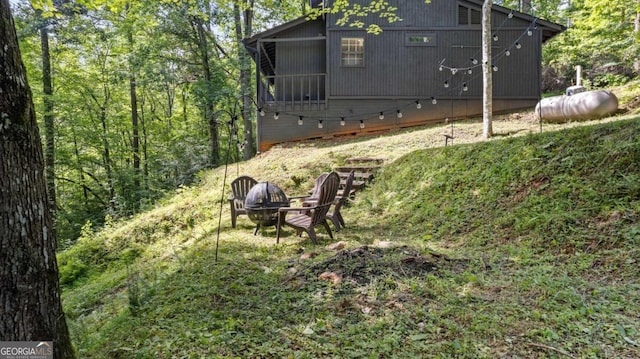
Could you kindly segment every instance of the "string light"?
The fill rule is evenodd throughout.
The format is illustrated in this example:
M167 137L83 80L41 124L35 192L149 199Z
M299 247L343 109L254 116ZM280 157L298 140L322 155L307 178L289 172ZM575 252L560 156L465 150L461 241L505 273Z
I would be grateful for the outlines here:
M463 86L463 91L466 91L464 92L468 91L468 88L467 83L464 83Z
M476 65L478 64L478 60L476 58L472 58L470 59L472 63L472 64Z
M260 106L259 111L260 116L264 117L265 115L265 113L262 107L261 108Z
M533 35L533 31L530 29L528 29L527 32L527 36L531 36Z
M508 15L509 20L510 19L514 17L512 16L514 16L512 10Z
M303 124L303 116L299 116L298 123L298 125L302 126Z
M472 74L473 72L473 71L470 67L468 70L468 74Z
M403 116L403 115L400 109L398 109L397 112L397 118L402 118Z
M494 34L493 36L493 40L496 41L498 41L499 38L497 34Z
M449 82L447 81L444 82L444 87L447 88L449 87Z
M318 122L318 128L321 129L323 128L323 121L321 118Z
M383 120L384 118L384 113L382 112L380 112L378 117L379 117L380 120Z
M345 126L345 118L343 117L341 117L340 121L340 125L343 126Z
M451 68L451 71L452 75L456 75L456 74L458 70L457 68Z
M492 68L494 72L497 72L498 71L498 67L496 65L492 65Z
M517 41L515 45L516 49L521 49L522 45L518 42Z
M431 98L431 103L434 105L438 104L437 103L437 99L434 97Z
M365 128L365 125L364 120L360 120L360 128L363 129Z
M279 112L275 112L273 118L275 119L273 120L278 120L279 118Z
M510 56L510 54L511 54L509 50L506 50L505 53L506 56Z
M422 106L419 100L416 100L415 103L416 103L416 107L417 109L421 109L422 107Z

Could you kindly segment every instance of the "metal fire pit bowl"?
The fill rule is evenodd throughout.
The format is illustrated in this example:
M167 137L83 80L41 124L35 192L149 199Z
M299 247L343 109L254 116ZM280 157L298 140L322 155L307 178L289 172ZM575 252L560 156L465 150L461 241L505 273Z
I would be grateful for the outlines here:
M255 235L260 227L276 225L278 220L278 209L281 207L287 207L290 203L284 192L275 184L268 182L259 182L248 191L246 198L244 207L250 220L256 224Z

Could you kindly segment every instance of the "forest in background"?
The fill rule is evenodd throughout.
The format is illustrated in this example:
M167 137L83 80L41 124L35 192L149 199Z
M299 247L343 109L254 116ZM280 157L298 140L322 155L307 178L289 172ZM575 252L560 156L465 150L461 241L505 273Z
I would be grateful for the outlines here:
M57 232L61 248L69 247L82 232L103 224L111 218L120 218L140 212L166 193L196 181L201 170L252 157L255 151L253 145L255 114L251 85L253 66L240 41L255 33L305 14L309 10L308 1L200 0L118 1L17 0L12 3L23 59L26 65L43 137L51 201L56 204ZM545 92L557 92L572 84L575 65L583 65L586 87L599 88L623 84L637 77L640 72L639 56L640 1L551 0L529 1L494 1L493 3L532 13L536 16L568 26L568 30L544 46L543 62ZM238 130L228 125L235 118Z

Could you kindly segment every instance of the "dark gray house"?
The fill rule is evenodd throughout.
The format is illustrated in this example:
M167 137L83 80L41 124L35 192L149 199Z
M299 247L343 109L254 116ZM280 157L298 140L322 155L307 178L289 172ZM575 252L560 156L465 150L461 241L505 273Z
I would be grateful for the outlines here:
M329 15L314 20L298 19L265 31L245 40L245 45L252 54L257 67L257 102L260 112L257 123L257 147L263 151L278 143L296 140L328 137L426 124L444 120L475 116L482 113L481 0L433 0L427 5L424 0L390 0L402 21L381 25L383 32L377 35L369 34L363 29L336 25L338 15ZM493 42L492 47L494 113L505 112L534 107L540 96L541 45L564 30L563 26L495 5L492 11ZM381 23L373 14L365 23ZM351 2L368 3L362 0Z

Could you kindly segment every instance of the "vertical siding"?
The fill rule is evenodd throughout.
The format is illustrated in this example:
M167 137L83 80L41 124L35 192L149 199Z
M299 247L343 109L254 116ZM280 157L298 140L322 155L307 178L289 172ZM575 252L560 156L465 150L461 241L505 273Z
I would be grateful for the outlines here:
M470 58L481 60L481 30L479 26L458 26L458 0L433 0L429 5L420 0L397 0L391 3L396 5L404 21L384 27L384 31L378 35L367 34L364 30L337 27L328 20L327 45L329 77L329 98L340 98L349 96L398 98L409 97L445 97L476 98L481 96L481 68L478 64L470 71L459 71L455 75L448 71L439 71L440 63L448 67L462 68L473 67ZM516 17L508 19L506 13L494 11L493 24L499 40L493 43L494 58L499 71L494 74L495 96L508 98L537 97L539 63L537 45L533 37L521 36L531 24ZM365 39L365 66L360 68L342 67L340 61L340 42L342 37L361 37ZM422 34L433 36L436 46L406 46L405 41L406 34ZM522 48L517 50L513 46L517 40ZM508 48L511 56L503 56ZM447 89L444 85L445 81L451 84ZM469 91L462 91L465 84Z
M405 46L405 31L388 30L379 35L371 35L358 31L330 31L328 49L330 68L330 96L335 97L352 96L356 94L363 97L444 97L476 97L481 95L481 69L480 64L474 66L470 59L475 57L479 62L482 57L480 45L481 34L479 30L441 30L436 33L437 47ZM516 97L537 97L537 86L539 66L535 38L526 36L518 39L525 29L516 30L500 30L498 41L493 43L494 62L498 69L494 74L495 96ZM340 63L340 39L344 37L360 36L365 38L365 66L361 68L342 67ZM446 67L463 68L473 67L470 71L459 71L454 75L450 70L438 71L441 63ZM512 47L516 40L521 44L521 50ZM469 90L463 93L462 86L466 83ZM510 49L510 56L505 56L506 49ZM445 80L450 84L449 88L444 87Z

